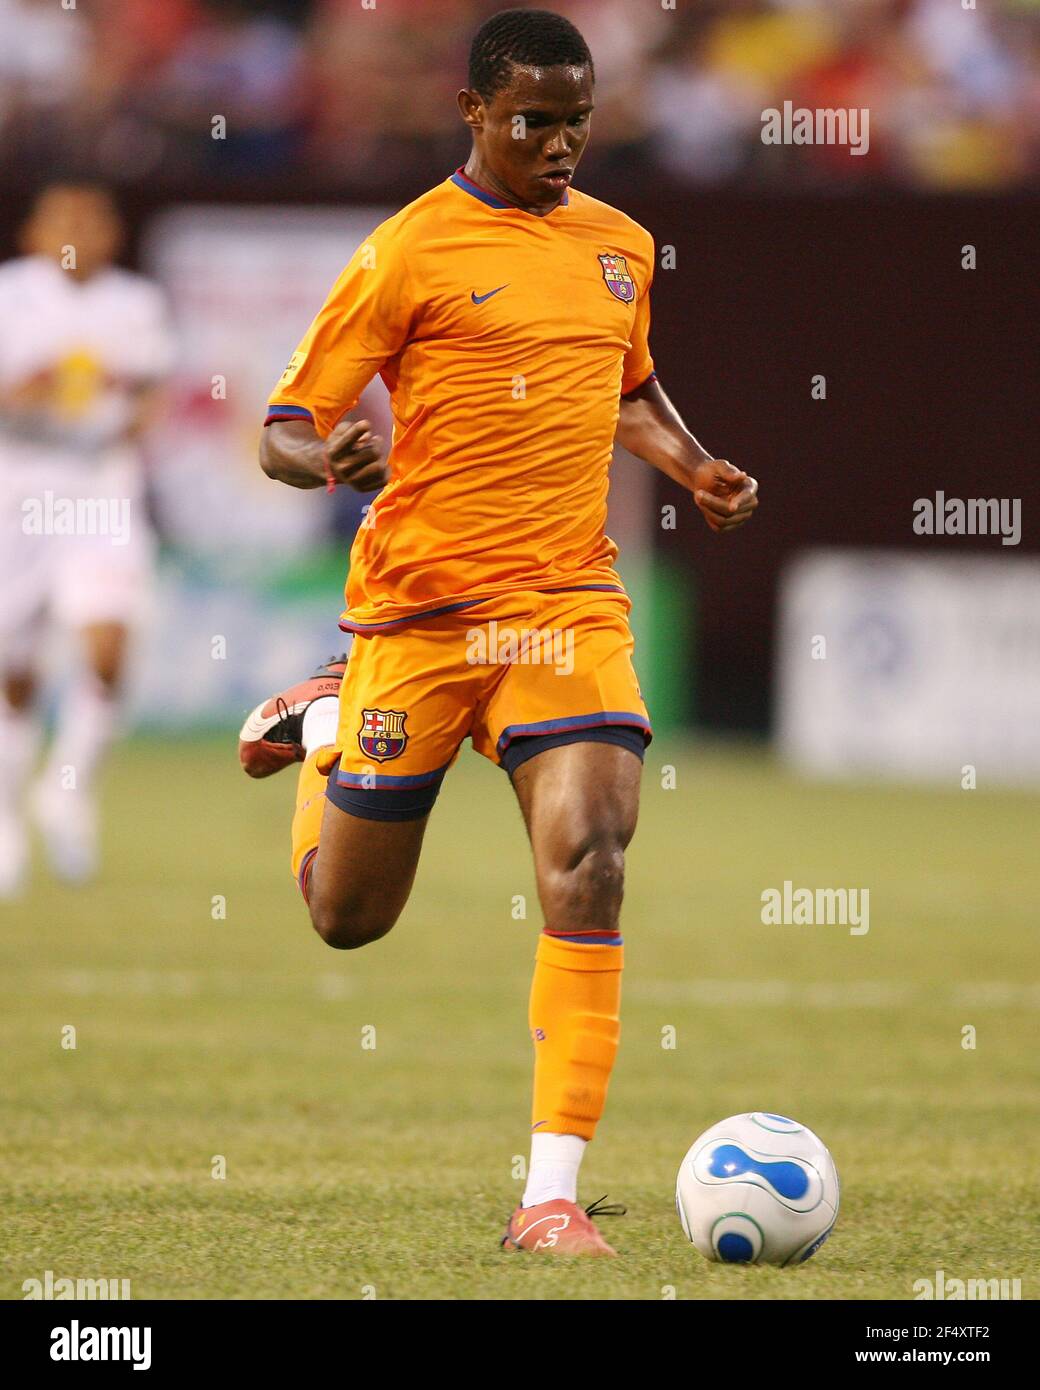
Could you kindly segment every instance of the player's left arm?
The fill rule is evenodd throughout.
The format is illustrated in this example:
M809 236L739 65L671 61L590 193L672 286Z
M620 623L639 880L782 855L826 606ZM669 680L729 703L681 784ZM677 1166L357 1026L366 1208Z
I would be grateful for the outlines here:
M623 447L660 470L691 492L709 527L714 531L728 531L745 523L758 505L758 482L727 461L713 458L699 443L688 429L654 376L621 397L616 439Z

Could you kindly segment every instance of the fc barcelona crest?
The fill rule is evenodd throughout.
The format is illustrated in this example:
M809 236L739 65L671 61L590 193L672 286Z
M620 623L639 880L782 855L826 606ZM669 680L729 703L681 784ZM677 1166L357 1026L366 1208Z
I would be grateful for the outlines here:
M598 258L602 268L606 284L611 293L622 302L629 303L635 299L635 284L629 272L626 258L620 255L600 254Z
M358 733L359 746L365 755L379 762L384 762L400 756L406 748L408 737L404 729L407 712L364 709L362 713L362 725Z

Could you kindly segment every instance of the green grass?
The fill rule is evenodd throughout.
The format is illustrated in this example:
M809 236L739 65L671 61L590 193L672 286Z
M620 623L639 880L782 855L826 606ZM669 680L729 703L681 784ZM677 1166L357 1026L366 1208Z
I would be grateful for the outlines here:
M0 912L0 1029L7 1079L3 1090L0 1297L21 1298L22 1280L43 1275L130 1278L134 1298L442 1298L661 1298L666 1285L680 1298L910 1298L917 1277L1022 1277L1024 1298L1035 1297L1038 1259L1036 905L1040 898L1037 801L1023 795L802 786L754 751L654 745L644 779L642 824L629 856L622 1048L601 1133L585 1158L582 1195L626 1202L629 1215L603 1224L621 1259L566 1263L500 1253L496 1240L521 1188L511 1167L526 1152L530 1074L525 1002L539 920L523 827L504 776L467 751L448 779L432 822L413 900L391 936L359 953L332 953L311 931L286 866L292 777L251 785L236 769L233 739L184 745L141 741L120 749L106 779L106 861L102 879L78 893L53 887L39 871L29 900ZM844 1183L837 1231L810 1264L792 1271L710 1266L684 1240L671 1202L676 1167L697 1133L725 1115L758 1107L798 1116L829 1143ZM759 894L787 879L801 885L870 887L870 934L856 938L840 927L763 927ZM677 765L678 789L660 789L662 762ZM527 894L528 921L513 920L512 895ZM977 1028L977 1049L961 1048L962 1026ZM77 1049L62 1050L61 1029L76 1026ZM226 897L227 920L212 920L211 899ZM226 1181L210 1176L213 1156L226 1158ZM361 1048L365 1026L376 1028L376 1049ZM660 1046L666 1025L677 1031L674 1051Z

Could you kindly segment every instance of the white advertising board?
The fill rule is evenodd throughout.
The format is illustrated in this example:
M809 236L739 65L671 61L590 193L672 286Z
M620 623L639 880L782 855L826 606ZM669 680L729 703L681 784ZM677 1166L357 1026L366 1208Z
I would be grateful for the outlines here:
M778 641L777 724L781 753L798 771L818 776L872 776L937 781L958 788L973 768L977 785L1040 783L1040 561L1026 557L909 556L904 552L808 551L788 568L781 586Z

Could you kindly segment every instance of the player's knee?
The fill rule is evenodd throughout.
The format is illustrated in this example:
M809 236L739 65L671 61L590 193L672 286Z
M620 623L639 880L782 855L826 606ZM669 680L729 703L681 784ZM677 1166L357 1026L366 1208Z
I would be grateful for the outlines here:
M391 913L382 905L375 901L353 900L345 902L329 902L319 898L311 900L309 905L312 924L322 940L335 949L344 950L356 949L380 938L391 930L397 919L397 912Z
M626 840L612 832L591 832L562 847L550 876L553 896L558 910L572 925L599 925L617 914L623 894Z

